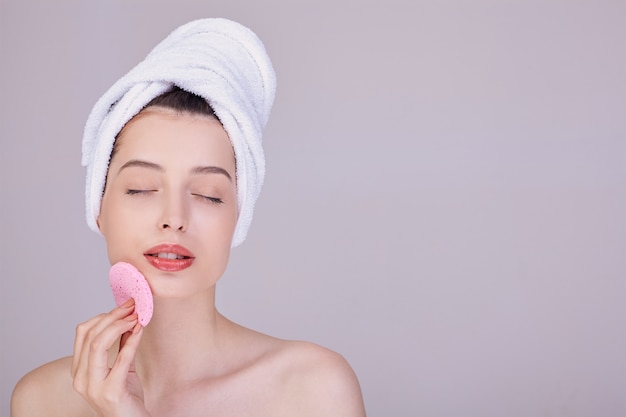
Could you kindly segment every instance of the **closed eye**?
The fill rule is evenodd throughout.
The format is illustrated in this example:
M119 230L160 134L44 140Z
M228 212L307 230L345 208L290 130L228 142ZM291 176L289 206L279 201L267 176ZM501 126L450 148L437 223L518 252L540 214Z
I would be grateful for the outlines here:
M215 197L207 196L200 194L191 194L198 197L199 197L212 203L218 204L222 204L223 202L223 200L219 198Z
M127 195L148 194L146 193L157 191L155 190L151 190L149 189L147 190L130 189L126 190L126 192Z

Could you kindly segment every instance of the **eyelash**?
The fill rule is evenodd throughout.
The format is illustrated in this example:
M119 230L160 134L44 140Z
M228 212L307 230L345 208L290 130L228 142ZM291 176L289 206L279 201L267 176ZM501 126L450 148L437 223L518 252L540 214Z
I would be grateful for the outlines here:
M223 200L219 198L215 197L212 197L199 194L191 194L193 195L204 199L210 202L211 203L218 204L222 204L223 202Z
M141 190L133 189L129 189L125 191L127 195L132 195L143 194L156 190Z
M199 197L208 201L215 204L223 204L224 201L222 199L215 197L207 196L200 194L191 194L197 197ZM126 195L135 195L146 194L153 191L157 191L155 190L145 190L130 189L126 190Z

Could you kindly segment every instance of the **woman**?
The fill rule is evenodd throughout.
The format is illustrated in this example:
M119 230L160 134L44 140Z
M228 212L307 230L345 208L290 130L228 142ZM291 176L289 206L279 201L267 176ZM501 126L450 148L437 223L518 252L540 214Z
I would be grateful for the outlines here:
M148 280L154 299L154 316L145 328L139 324L132 300L108 313L96 316L77 327L73 356L48 363L26 375L17 385L12 398L12 416L231 416L361 416L365 414L358 382L348 363L338 354L313 344L276 339L235 324L221 315L215 307L215 285L227 266L230 248L243 241L263 177L264 163L259 132L265 124L274 95L273 70L258 39L241 25L221 19L205 19L180 27L150 53L146 60L115 84L96 105L88 121L83 146L87 173L87 211L89 224L105 236L110 263L124 261L133 264Z

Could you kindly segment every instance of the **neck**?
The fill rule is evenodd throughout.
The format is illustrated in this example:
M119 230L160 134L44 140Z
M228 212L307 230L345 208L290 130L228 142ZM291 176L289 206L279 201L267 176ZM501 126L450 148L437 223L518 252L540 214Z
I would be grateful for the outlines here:
M150 385L158 390L161 385L177 382L183 384L187 381L220 373L220 358L224 355L223 343L224 335L228 330L228 322L215 308L215 294L214 290L182 299L154 299L154 314L151 321L143 331L141 343L135 358L135 367L142 377L143 385Z

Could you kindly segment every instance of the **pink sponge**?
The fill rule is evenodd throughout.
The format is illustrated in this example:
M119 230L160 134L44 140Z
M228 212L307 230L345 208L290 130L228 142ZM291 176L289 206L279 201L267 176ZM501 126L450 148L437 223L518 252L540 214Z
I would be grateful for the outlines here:
M152 318L153 312L153 299L151 290L148 283L143 275L131 264L124 262L119 262L111 267L109 274L110 283L116 304L119 306L126 302L128 299L133 298L135 302L135 312L138 316L138 321L142 326L146 326Z

